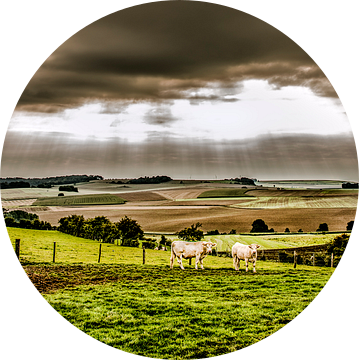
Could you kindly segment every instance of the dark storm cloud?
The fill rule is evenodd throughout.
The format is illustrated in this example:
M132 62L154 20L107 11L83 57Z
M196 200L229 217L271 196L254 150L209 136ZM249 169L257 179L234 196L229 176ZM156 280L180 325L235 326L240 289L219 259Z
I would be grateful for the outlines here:
M282 179L325 179L358 181L358 168L355 144L352 135L325 136L298 134L267 135L244 140L222 141L215 141L195 139L177 139L169 132L164 136L155 132L150 133L147 141L136 144L130 144L124 139L108 139L108 141L99 141L93 138L79 140L66 134L56 133L45 134L13 132L9 131L6 137L3 153L1 172L1 177L14 176L40 177L79 173L91 173L100 174L108 178L117 177L130 177L155 175L160 173L176 178L223 178L229 178L241 175L255 177L261 180Z
M310 87L317 95L337 97L335 92L324 75L308 55L291 40L279 31L262 21L245 13L226 7L208 3L170 1L145 4L129 8L107 16L81 30L62 45L48 58L32 79L21 97L17 109L51 113L78 106L89 101L162 101L166 99L188 98L187 90L194 90L217 81L224 89L239 81L249 79L266 79L275 87L294 85ZM224 97L218 97L217 101L231 101Z

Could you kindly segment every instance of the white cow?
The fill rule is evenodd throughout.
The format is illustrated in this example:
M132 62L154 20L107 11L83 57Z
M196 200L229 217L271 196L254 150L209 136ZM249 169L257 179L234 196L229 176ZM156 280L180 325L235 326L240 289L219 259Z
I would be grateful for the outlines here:
M217 245L215 243L204 241L196 242L174 241L171 245L171 249L170 268L173 269L173 263L176 257L182 270L184 270L182 263L182 258L187 259L196 258L195 267L196 271L198 268L198 261L201 265L201 269L203 269L203 260L207 254L212 252L212 247L215 247Z
M235 270L239 271L239 268L240 260L244 260L246 265L246 272L248 272L248 261L253 262L253 272L255 273L256 272L255 265L256 267L257 255L257 250L261 246L257 244L245 245L237 242L232 246L232 251L233 263Z

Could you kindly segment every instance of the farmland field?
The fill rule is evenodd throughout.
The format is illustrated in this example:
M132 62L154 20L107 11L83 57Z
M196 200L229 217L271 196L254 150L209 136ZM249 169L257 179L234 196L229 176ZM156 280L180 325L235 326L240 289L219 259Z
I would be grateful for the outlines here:
M238 350L251 345L269 336L284 326L301 313L319 293L331 276L333 269L299 265L295 270L291 264L257 261L257 274L245 272L242 266L239 272L233 270L232 259L213 256L207 256L204 262L205 269L196 271L193 264L189 266L188 261L184 261L185 271L180 270L176 262L173 270L169 269L170 251L146 250L146 264L142 265L142 249L124 247L111 244L102 244L101 264L97 264L99 243L95 241L82 239L52 231L44 231L8 228L12 244L16 238L21 238L20 260L30 280L54 309L72 324L90 336L110 346L135 354L157 358L190 359L217 356ZM223 245L239 238L250 243L254 240L275 246L276 241L254 236L218 236ZM56 263L52 263L52 249L54 240L57 244ZM329 235L320 235L325 242ZM284 242L278 241L280 247Z
M111 221L117 221L126 215L138 221L145 232L173 233L198 222L202 223L202 231L217 230L222 233L234 229L239 233L248 233L254 220L263 219L269 228L273 228L275 232L282 232L287 228L294 232L301 229L305 232L315 232L321 223L327 223L330 231L345 231L348 222L354 220L356 211L358 193L357 189L323 188L286 188L244 187L234 184L217 182L183 181L173 181L162 184L113 184L108 181L92 181L94 182L76 184L80 192L62 197L53 196L59 190L53 189L8 189L2 190L3 207L10 209L20 209L36 213L42 221L47 221L56 226L60 218L74 214L82 215L86 218L106 215ZM331 182L314 182L318 184L330 186ZM282 186L291 184L286 181ZM65 205L62 201L71 201ZM121 199L127 200L124 205ZM54 194L49 196L52 190Z
M96 195L88 195L52 197L40 198L35 201L32 205L37 206L68 206L89 205L103 205L122 204L126 202L121 198L115 195L107 194L98 194Z
M235 206L249 208L263 208L267 209L284 208L346 208L351 207L355 208L357 205L357 198L355 197L338 196L324 197L291 197L287 196L279 197L266 197L264 196L250 201L244 201L237 205L232 205Z

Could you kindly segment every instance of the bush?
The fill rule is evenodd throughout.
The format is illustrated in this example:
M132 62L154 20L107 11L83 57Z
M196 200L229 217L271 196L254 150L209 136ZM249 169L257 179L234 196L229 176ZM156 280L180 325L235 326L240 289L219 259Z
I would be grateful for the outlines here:
M268 227L262 219L256 219L252 224L252 228L250 232L252 233L255 232L268 232Z
M318 230L317 228L317 232L324 232L329 231L327 223L324 223L320 224Z
M354 225L354 221L351 221L347 223L347 225L346 229L348 230L352 230Z
M345 234L342 234L342 235L335 237L332 241L328 243L327 248L327 253L329 257L333 252L334 258L334 267L336 267L339 263L345 250L349 240L349 235Z
M148 239L150 238L145 238L142 242L142 247L147 248L145 249L150 249L154 250L157 245L156 240Z

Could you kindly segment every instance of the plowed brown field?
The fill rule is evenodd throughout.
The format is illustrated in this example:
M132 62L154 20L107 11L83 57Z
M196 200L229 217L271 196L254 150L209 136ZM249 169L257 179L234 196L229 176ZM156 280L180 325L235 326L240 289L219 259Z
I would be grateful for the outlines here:
M288 227L292 232L301 229L305 232L316 231L320 223L327 223L330 231L342 231L346 229L347 223L355 218L356 209L352 208L286 209L240 209L216 206L155 206L133 207L126 206L95 206L83 208L59 208L38 213L41 220L48 221L56 226L60 218L74 214L83 215L87 218L103 215L108 217L112 221L117 221L126 215L138 221L145 232L164 232L173 233L198 222L202 222L204 231L217 229L221 232L228 232L232 229L236 229L237 233L250 231L252 222L257 219L263 219L268 226L281 233Z

